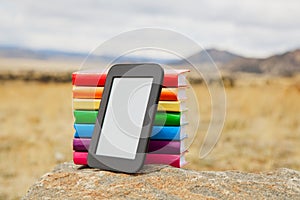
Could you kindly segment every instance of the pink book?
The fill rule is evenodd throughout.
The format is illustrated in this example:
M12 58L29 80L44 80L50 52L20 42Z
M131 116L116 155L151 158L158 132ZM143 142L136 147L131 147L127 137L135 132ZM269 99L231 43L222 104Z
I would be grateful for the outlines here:
M188 163L185 160L184 153L183 153L178 155L168 154L147 154L146 157L144 164L162 164L169 165L175 167L180 168L186 164Z
M184 153L182 154L177 155L165 154L148 154L146 155L145 164L162 164L169 165L175 167L180 168L186 164L187 164L184 157ZM75 152L77 151L73 152L73 160L76 165L87 165L87 160L88 152Z

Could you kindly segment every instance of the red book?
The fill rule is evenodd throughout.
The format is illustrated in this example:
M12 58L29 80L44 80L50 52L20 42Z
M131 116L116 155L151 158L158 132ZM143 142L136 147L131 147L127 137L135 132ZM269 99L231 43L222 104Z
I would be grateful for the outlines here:
M104 86L107 74L107 71L101 71L103 72L98 71L86 70L87 71L82 71L74 72L72 75L72 83L73 85L84 86Z
M78 86L96 86L100 87L105 85L106 75L107 75L107 71L95 71L89 70L91 71L85 70L87 71L82 71L74 72L72 75L72 84ZM187 86L186 77L185 78L185 73L190 71L187 69L176 69L172 70L165 70L165 73L163 83L163 87L183 87Z
M182 154L177 155L165 154L148 154L146 155L145 164L162 164L169 165L175 167L180 168L186 164L188 164L187 163L184 158L184 153ZM87 165L87 160L88 152L75 152L77 151L73 152L73 158L74 164L79 165Z

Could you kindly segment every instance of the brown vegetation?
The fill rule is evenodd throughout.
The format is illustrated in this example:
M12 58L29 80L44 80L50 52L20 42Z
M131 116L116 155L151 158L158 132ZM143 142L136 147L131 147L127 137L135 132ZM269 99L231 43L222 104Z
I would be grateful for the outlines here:
M260 78L241 78L234 81L233 87L226 87L227 101L227 115L225 125L220 140L212 152L204 159L199 159L199 150L208 125L210 112L210 97L204 84L194 84L193 88L199 100L201 119L200 128L187 156L187 160L191 163L186 168L198 170L224 170L261 171L283 167L300 170L300 104L299 75L292 78L274 78L270 79ZM0 139L0 156L1 160L0 169L0 185L6 187L0 187L0 199L8 199L20 197L24 194L29 186L43 174L50 170L58 163L71 160L72 154L72 145L73 130L72 125L73 121L71 99L71 83L46 83L15 81L1 81L0 88L1 97L0 110L0 126L1 130Z

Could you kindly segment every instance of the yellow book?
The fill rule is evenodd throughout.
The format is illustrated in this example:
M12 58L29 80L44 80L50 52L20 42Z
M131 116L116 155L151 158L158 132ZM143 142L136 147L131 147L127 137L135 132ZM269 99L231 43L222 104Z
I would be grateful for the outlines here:
M73 109L76 110L98 110L100 105L100 99L73 99ZM181 112L187 110L186 106L184 101L159 101L158 107L158 111L175 112Z
M185 101L159 101L158 107L157 109L158 111L175 112L181 112L187 110L185 103Z

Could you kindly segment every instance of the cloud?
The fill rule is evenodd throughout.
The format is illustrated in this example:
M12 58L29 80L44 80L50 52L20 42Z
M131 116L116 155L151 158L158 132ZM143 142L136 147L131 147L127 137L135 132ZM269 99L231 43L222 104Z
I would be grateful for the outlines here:
M250 56L264 56L298 47L300 43L300 14L297 10L300 6L300 2L296 0L268 0L264 1L256 0L247 0L237 1L231 0L221 1L215 0L205 1L189 0L178 2L170 1L144 1L138 0L130 1L98 1L94 0L86 1L65 0L39 1L23 0L25 1L8 1L0 3L0 29L1 33L0 44L23 46L33 48L48 48L77 51L89 51L102 42L122 32L145 27L158 27L170 29L186 35L206 47L216 47L231 50L238 53Z

